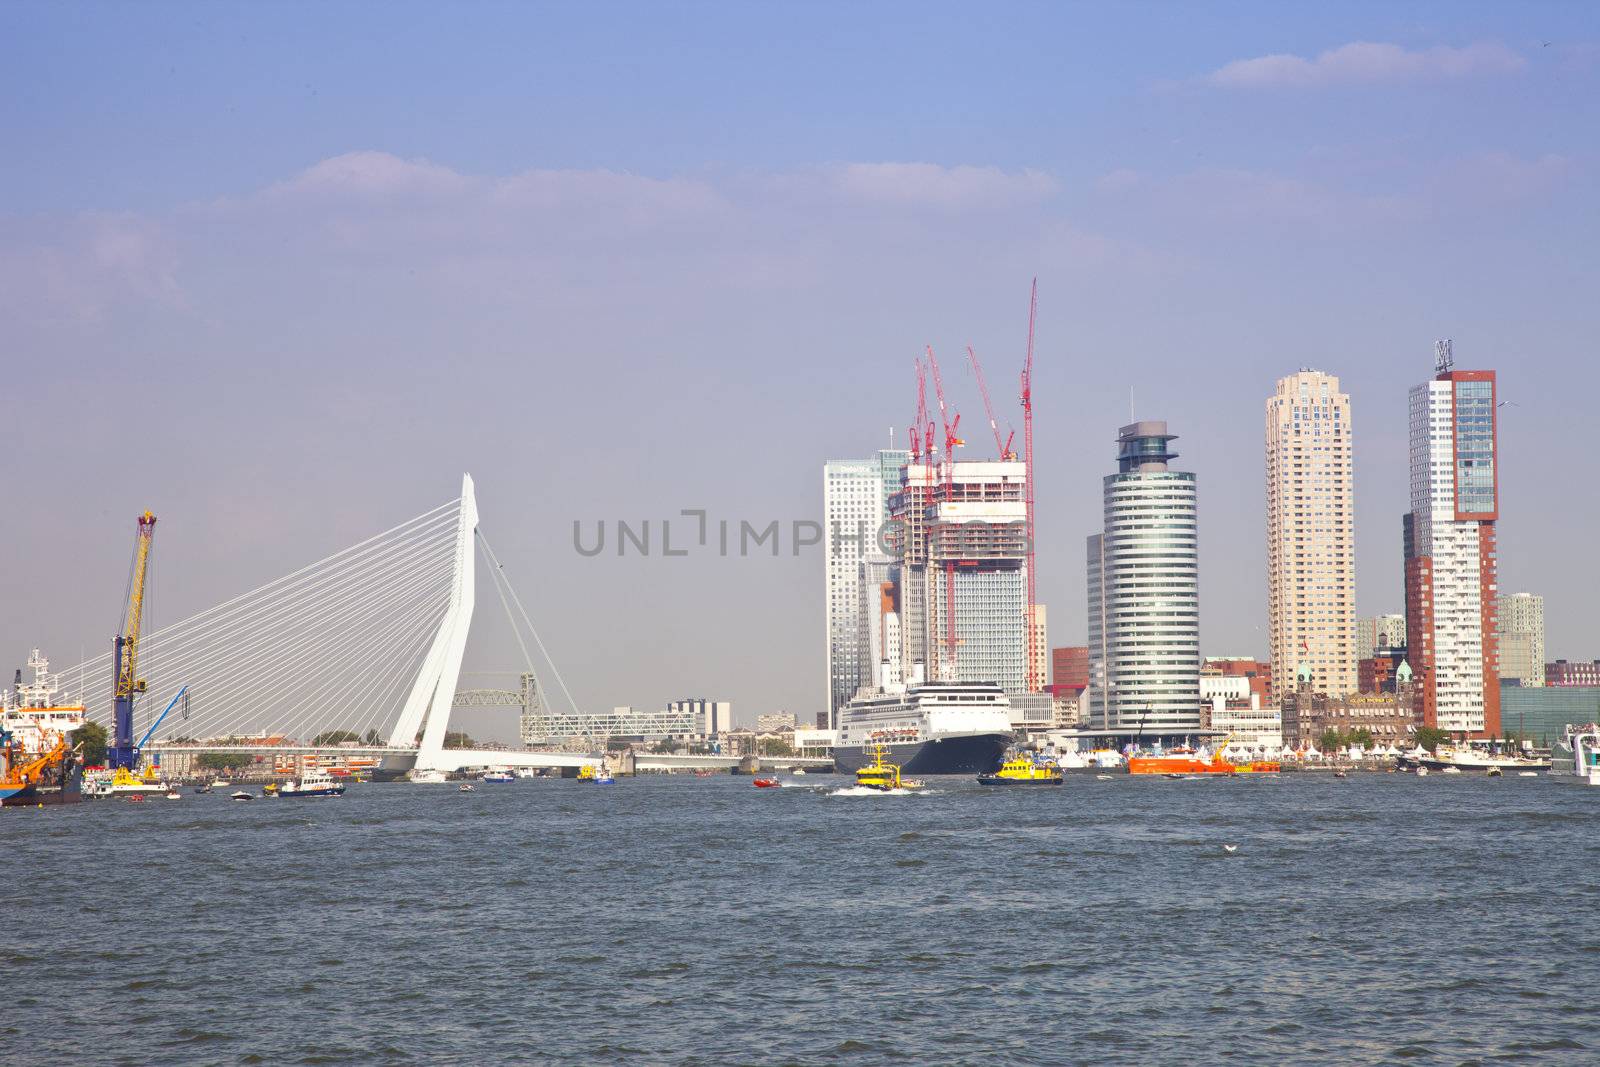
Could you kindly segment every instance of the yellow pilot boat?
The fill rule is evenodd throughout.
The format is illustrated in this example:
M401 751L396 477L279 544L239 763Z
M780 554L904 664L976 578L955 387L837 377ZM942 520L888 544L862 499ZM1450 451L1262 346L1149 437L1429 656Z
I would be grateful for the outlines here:
M1037 760L1026 754L1019 754L1003 762L998 771L977 776L978 783L993 785L1058 785L1064 782L1064 772L1053 760Z
M874 761L856 772L856 786L885 792L901 789L911 789L920 788L923 784L919 779L902 779L899 765L887 761L887 748L880 744L870 749Z

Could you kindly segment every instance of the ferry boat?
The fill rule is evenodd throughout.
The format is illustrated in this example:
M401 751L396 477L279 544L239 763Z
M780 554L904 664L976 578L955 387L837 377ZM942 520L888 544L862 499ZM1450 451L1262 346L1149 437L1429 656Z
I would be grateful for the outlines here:
M978 774L996 771L1014 738L1010 727L1010 700L997 684L985 682L925 682L872 692L864 691L839 712L834 758L837 770L850 774L869 765L874 748L882 747L907 774Z
M24 685L20 668L15 675L14 690L0 695L0 806L29 806L79 802L83 796L83 763L70 735L85 723L85 708L80 704L57 704L58 676L48 673L48 660L35 648L26 663L34 672L34 681Z
M278 787L277 794L280 798L311 797L335 797L344 795L347 786L342 782L337 780L325 770L311 769L304 772L303 777L289 780Z
M900 766L888 760L888 747L880 744L872 747L872 761L856 771L856 783L858 787L886 792L897 790L918 788L923 784L919 781L902 778Z
M1061 785L1064 781L1064 771L1054 760L1038 758L1023 752L1004 761L997 772L977 775L977 780L980 784L993 785Z
M497 771L489 771L483 774L479 780L485 783L498 784L513 783L517 777L509 770L499 770Z
M1434 754L1422 749L1398 755L1397 762L1400 767L1423 767L1437 771L1445 771L1454 768L1458 771L1486 771L1492 768L1504 770L1546 770L1552 767L1552 759L1497 750L1486 743L1450 747L1440 746Z
M1583 726L1568 725L1561 740L1554 747L1550 776L1559 780L1579 784L1600 785L1600 725L1591 723Z

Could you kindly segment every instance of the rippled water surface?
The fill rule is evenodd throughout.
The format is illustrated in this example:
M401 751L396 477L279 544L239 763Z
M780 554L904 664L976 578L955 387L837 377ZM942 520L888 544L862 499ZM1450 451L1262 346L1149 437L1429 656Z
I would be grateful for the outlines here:
M692 1064L978 1063L1600 1063L1595 1011L1600 981L1600 792L1539 779L1306 774L1266 780L1186 781L1071 776L1063 788L1008 792L935 779L927 795L832 796L844 779L807 775L794 788L754 790L747 779L639 778L608 787L532 779L462 794L454 786L362 785L340 800L231 802L221 795L0 813L7 934L0 942L9 995L0 1018L0 1063L638 1063Z

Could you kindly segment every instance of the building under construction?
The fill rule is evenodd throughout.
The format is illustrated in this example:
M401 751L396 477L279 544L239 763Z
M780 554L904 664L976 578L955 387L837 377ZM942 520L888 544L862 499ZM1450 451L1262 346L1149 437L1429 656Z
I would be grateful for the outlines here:
M1012 694L1028 691L1027 562L1025 467L1023 462L998 460L906 465L900 490L891 497L889 536L899 561L900 644L902 677L909 678L918 662L932 679L994 682Z

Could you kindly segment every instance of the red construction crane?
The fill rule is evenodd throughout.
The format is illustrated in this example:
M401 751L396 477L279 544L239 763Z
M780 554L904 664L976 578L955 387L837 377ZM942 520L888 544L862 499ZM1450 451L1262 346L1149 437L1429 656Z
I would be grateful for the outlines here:
M942 471L945 489L943 499L947 503L953 502L954 447L965 443L958 435L960 416L957 412L952 420L949 416L938 363L930 344L925 351L933 374L941 421L944 433L944 453L942 461ZM946 628L947 656L944 666L947 680L955 680L956 674L957 638L955 611L955 561L952 540L949 536L943 536L942 550L945 554Z
M1034 277L1031 290L1025 363L1021 376L1021 401L1024 423L1025 503L1025 521L1027 581L1027 615L1025 620L1028 654L1028 672L1030 681L1039 677L1043 651L1037 647L1036 631L1033 623L1036 601L1035 498L1033 434L1032 377L1037 301L1037 279Z
M990 425L995 438L999 457L1003 461L1013 461L1017 458L1011 448L1014 438L1014 429L1002 444L990 395L980 363L973 348L969 345L967 351L974 371Z

